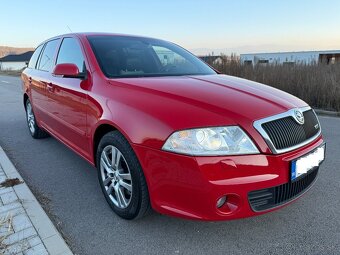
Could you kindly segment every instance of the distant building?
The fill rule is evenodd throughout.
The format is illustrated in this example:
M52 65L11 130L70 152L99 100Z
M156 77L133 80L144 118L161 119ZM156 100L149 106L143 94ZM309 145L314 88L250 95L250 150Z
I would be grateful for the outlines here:
M211 64L222 64L223 62L223 60L221 56L200 56L199 58L206 62L206 63Z
M331 50L329 51L312 51L290 52L266 53L244 54L240 54L240 59L242 64L249 64L253 65L258 64L290 64L288 65L297 64L304 64L323 63L327 64L340 63L340 50Z
M33 51L29 51L27 52L22 54L16 55L8 55L2 58L0 58L0 70L20 70L26 67L33 53Z

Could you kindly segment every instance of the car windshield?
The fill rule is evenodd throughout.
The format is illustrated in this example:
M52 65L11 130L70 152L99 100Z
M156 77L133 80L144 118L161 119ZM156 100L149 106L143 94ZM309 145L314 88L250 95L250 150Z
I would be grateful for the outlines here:
M109 36L88 36L88 39L99 64L103 72L107 77L112 78L145 77L173 76L194 75L201 75L216 74L216 72L201 60L182 48L172 43L160 40L147 38L126 36Z

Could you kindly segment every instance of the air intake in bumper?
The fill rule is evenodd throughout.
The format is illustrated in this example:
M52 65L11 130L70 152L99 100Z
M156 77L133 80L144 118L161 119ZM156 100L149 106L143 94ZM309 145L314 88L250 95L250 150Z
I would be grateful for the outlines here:
M265 189L249 192L248 199L252 209L257 212L268 210L284 204L301 195L313 184L317 176L318 172L318 167L312 171L302 178L298 180L293 182L289 182L281 185Z

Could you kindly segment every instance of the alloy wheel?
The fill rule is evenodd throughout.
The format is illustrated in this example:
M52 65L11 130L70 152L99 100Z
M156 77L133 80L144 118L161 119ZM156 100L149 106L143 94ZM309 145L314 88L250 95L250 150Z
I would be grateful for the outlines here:
M101 154L100 163L100 169L102 182L105 189L107 193L114 205L121 209L127 208L131 201L132 195L132 183L130 169L127 162L122 154L119 149L112 145L107 145L103 150Z
M34 134L35 130L35 118L33 112L32 107L29 101L26 106L26 110L27 118L28 125L31 133Z

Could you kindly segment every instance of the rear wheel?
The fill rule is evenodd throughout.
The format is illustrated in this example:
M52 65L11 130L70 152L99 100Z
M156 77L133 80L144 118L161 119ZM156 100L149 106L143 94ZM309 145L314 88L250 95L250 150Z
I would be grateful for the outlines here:
M47 132L46 132L39 127L38 127L35 116L33 110L32 106L29 99L27 99L26 102L26 117L29 130L30 133L33 138L38 139L44 138L49 136Z
M150 209L149 196L147 186L143 172L139 162L134 152L128 142L120 132L116 131L112 131L105 135L104 135L99 144L96 157L98 170L98 177L102 190L107 201L116 214L125 219L135 219L144 216Z

